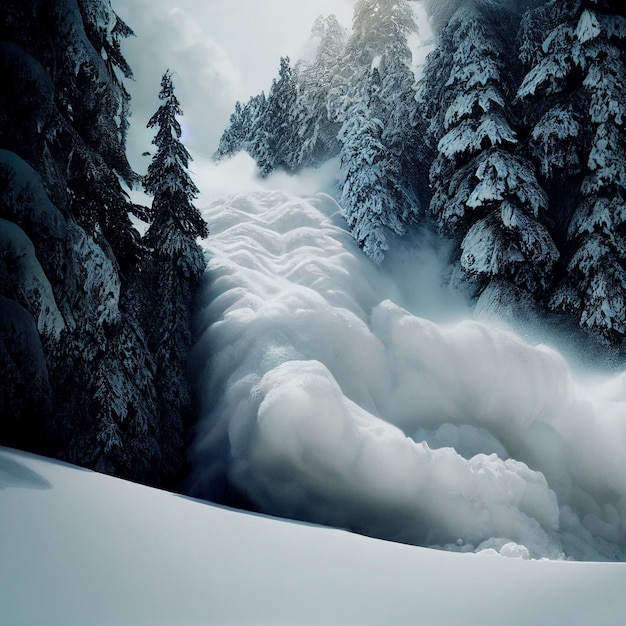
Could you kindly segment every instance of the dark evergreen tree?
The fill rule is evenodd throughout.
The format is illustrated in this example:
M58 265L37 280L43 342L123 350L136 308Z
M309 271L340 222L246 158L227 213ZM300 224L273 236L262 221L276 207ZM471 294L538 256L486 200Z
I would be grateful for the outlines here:
M298 96L297 77L288 57L282 57L280 61L279 76L273 82L264 107L255 126L253 138L249 145L250 154L257 162L261 173L264 177L279 168L290 170L295 169L302 146L299 130L296 126L296 105Z
M343 83L335 86L334 99L342 92L341 105L335 113L344 122L339 135L341 145L341 178L343 183L340 201L346 218L356 239L370 257L378 263L382 262L390 234L402 235L420 216L420 207L417 194L418 172L415 162L419 142L416 124L416 106L412 72L410 68L411 54L407 44L407 36L416 30L412 10L406 1L378 0L360 0L355 6L352 31L343 60Z
M564 268L550 302L552 309L574 314L581 325L614 342L623 342L626 333L626 142L623 137L626 114L626 19L617 3L606 0L570 0L562 2L551 2L526 17L521 33L522 59L531 67L517 92L531 125L534 153L549 184L555 221L563 233Z
M382 125L379 120L371 118L370 113L366 106L361 103L352 106L340 133L343 184L340 201L342 205L344 214L353 235L362 249L377 263L381 263L389 246L388 233L402 234L406 231L399 208L405 204L404 191L396 182L399 178L398 161L393 158L382 142Z
M130 202L119 181L136 179L124 155L130 101L122 79L132 74L120 51L120 41L132 33L113 11L109 0L62 0L58 2L8 0L0 5L0 79L6 87L0 93L0 364L6 376L0 395L0 441L136 480L172 487L184 466L184 455L163 462L163 443L180 436L180 427L160 424L158 390L171 381L170 373L157 372L156 357L147 340L162 312L157 300L150 309L137 310L154 286L140 270L158 256L140 240L129 219L129 211L146 217L146 211ZM189 319L169 321L164 329L185 327L189 335ZM171 256L171 267L161 266L164 274L186 262ZM172 414L171 422L180 422L180 416Z
M132 33L114 13L109 1L93 2L20 3L8 0L0 11L0 75L8 87L0 97L0 145L3 149L0 166L3 188L0 213L23 232L41 263L41 276L36 283L48 284L44 306L21 294L32 292L31 280L9 270L14 299L21 309L9 305L14 321L19 309L24 320L35 319L40 347L32 353L45 356L36 360L41 373L34 379L46 382L41 391L48 400L33 414L15 411L18 387L6 390L7 403L1 410L14 416L13 434L32 432L28 447L93 467L102 414L108 411L107 403L96 399L96 372L107 357L111 339L125 328L138 330L137 323L127 311L120 265L139 256L142 252L127 215L133 209L119 183L118 175L130 180L134 177L125 155L125 132L127 127L128 95L119 77L131 72L119 52L120 40ZM16 346L4 343L8 359L24 365L33 362L31 355ZM27 378L29 367L16 367L16 380ZM135 376L129 373L126 391L134 385ZM122 472L111 459L110 470Z
M255 132L266 105L266 98L263 91L261 94L251 97L247 103L243 105L239 102L236 103L235 110L230 117L229 125L221 136L218 148L212 158L217 162L233 156L239 152L244 151L251 152L251 146L254 139Z
M461 251L460 262L464 274L474 282L480 292L492 280L504 280L533 293L539 293L547 288L558 252L549 232L542 222L547 208L547 198L537 181L529 163L517 153L518 139L507 112L512 89L509 79L512 71L507 66L507 37L511 31L511 16L504 11L481 4L460 7L442 33L439 51L429 60L420 91L420 95L438 153L431 169L433 192L431 210L441 230L458 242Z
M263 94L253 97L244 107L238 102L230 119L230 124L221 137L219 146L214 156L217 161L243 150L247 151L256 161L262 176L266 176L279 168L293 170L299 168L303 139L297 120L299 115L297 74L287 56L280 59L279 75L273 82L267 98Z
M207 226L193 202L199 193L188 172L190 157L189 153L181 141L182 130L177 118L183 113L175 93L171 74L168 70L163 76L159 96L162 104L149 121L146 127L158 129L153 142L157 149L143 181L145 192L154 197L152 208L153 222L146 235L146 241L150 242L171 229L172 225L177 226L181 236L194 242L196 237L205 237L209 234Z
M171 72L163 74L159 96L161 105L147 124L157 131L153 142L157 148L144 181L145 192L153 196L152 210L153 220L144 238L145 243L153 252L153 256L139 269L150 288L139 293L143 315L150 321L147 327L147 340L155 365L155 376L159 382L157 411L159 416L158 429L168 437L160 442L162 471L171 474L179 470L188 443L187 434L191 425L191 403L186 361L191 344L191 320L194 297L205 267L203 252L195 240L208 236L208 226L193 203L199 192L188 172L190 155L181 141L181 127L177 117L183 114L174 89Z
M420 134L407 38L416 28L412 10L406 0L359 0L355 7L353 29L349 38L333 16L316 20L312 34L320 40L313 63L300 63L292 70L288 59L282 59L278 79L274 81L263 108L237 105L215 155L218 159L242 149L247 150L256 160L263 176L279 168L293 171L308 165L320 165L325 159L340 154L341 201L344 214L360 245L379 263L383 260L389 234L402 234L421 216L419 194L424 195L425 181ZM258 111L258 115L250 116L250 110Z

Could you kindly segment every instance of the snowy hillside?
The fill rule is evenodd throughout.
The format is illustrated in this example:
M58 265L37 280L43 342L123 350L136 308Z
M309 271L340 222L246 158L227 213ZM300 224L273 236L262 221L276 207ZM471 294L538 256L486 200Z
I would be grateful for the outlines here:
M480 551L489 549L530 558L624 559L626 511L626 388L624 375L594 383L575 380L565 359L545 346L530 346L512 334L468 319L450 324L449 317L468 313L459 296L437 285L438 254L423 241L419 254L396 243L388 264L379 269L356 247L331 197L321 194L302 199L280 191L257 191L216 201L205 213L212 234L206 244L210 259L200 320L202 334L193 359L202 412L193 449L195 467L187 487L194 495L227 502L247 502L263 512L346 528L371 536L458 551ZM436 323L444 311L448 323ZM426 312L435 322L418 316Z
M92 626L251 625L365 625L526 626L533 624L556 626L622 625L626 614L626 570L623 565L525 561L488 555L452 554L379 541L336 530L296 524L221 508L0 447L0 555L0 625L5 626Z

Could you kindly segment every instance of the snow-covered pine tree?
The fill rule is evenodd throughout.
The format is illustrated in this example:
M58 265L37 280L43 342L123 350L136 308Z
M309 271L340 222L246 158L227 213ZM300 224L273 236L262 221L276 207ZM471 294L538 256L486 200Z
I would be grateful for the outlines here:
M259 114L251 116L247 107L238 104L223 135L216 156L217 160L244 148L255 158L263 175L280 167L292 171L308 165L319 165L326 159L339 154L342 166L340 177L344 182L341 195L344 213L358 240L372 257L381 262L389 233L401 234L421 216L418 194L427 186L420 178L420 166L423 159L411 67L411 53L407 44L407 36L416 29L413 12L407 0L359 0L355 6L353 30L349 38L334 16L316 21L312 34L320 39L315 59L311 64L300 63L292 70L288 59L281 59L280 71ZM378 194L368 205L372 212L357 204L366 195L365 188ZM363 124L361 138L355 120ZM366 145L366 152L359 155L359 148Z
M191 416L190 391L186 368L186 361L191 344L191 320L194 297L205 267L203 253L196 240L208 236L208 226L193 203L199 192L188 172L190 155L181 141L181 127L177 118L183 114L176 96L171 73L167 70L162 78L159 96L161 104L148 123L148 127L157 129L153 143L158 147L143 182L146 193L153 196L152 210L153 220L144 238L145 244L153 251L153 255L139 270L151 288L140 293L142 312L150 321L147 327L147 339L155 365L155 375L159 382L157 411L159 415L158 430L167 437L160 441L161 471L170 475L180 469L181 459L184 459Z
M235 105L235 111L230 115L229 125L224 131L222 135L217 149L213 156L214 161L218 162L233 156L241 151L251 151L250 147L261 116L266 106L266 97L264 91L261 94L251 97L247 103L243 105L238 101Z
M528 15L522 30L522 58L531 66L519 89L518 95L532 124L532 138L543 175L550 181L556 222L561 226L565 262L562 276L555 289L550 304L553 309L574 314L582 327L590 329L610 342L622 343L626 336L626 144L625 138L626 110L626 20L620 7L608 0L568 0L560 3L552 2Z
M531 165L517 153L518 140L507 113L511 91L511 69L506 41L512 32L512 16L502 9L483 2L459 7L440 35L439 50L429 57L424 77L418 92L438 152L430 173L433 195L430 208L440 229L460 244L460 265L465 276L475 284L478 293L493 280L503 280L536 295L547 288L558 252L547 229L542 223L547 206L547 197L537 182Z
M102 472L125 476L134 476L153 483L171 484L172 475L176 473L163 467L160 448L167 436L159 432L156 419L158 412L155 385L155 365L151 357L142 328L137 324L126 323L119 326L115 335L109 340L106 353L97 365L94 375L95 380L93 401L98 407L98 430L95 436L85 437L85 433L77 433L77 440L81 440L81 447L85 450L83 463L87 460L90 467ZM185 466L181 459L178 466Z
M347 44L346 61L352 67L355 98L367 91L369 80L368 76L372 69L376 69L380 78L380 88L377 95L375 116L385 122L384 135L385 143L398 154L403 153L407 138L411 133L416 110L414 85L414 77L411 69L412 55L406 40L410 34L417 32L413 11L408 2L401 0L359 0L355 5L352 34Z
M153 253L140 243L127 214L140 209L130 203L118 180L135 178L124 154L129 99L122 80L131 73L120 52L120 41L131 33L113 11L109 0L61 0L57 2L7 0L0 4L0 79L6 87L0 93L0 276L5 278L0 287L0 363L12 369L0 396L0 441L140 481L172 486L185 460L179 458L176 470L162 468L159 446L170 435L158 425L155 366L144 332L160 309L157 302L149 314L135 311L136 298L154 288L137 269L137 261L148 267ZM24 389L32 400L24 401Z
M267 98L263 93L250 99L248 103L244 106L237 102L229 124L222 136L214 158L218 161L233 155L242 150L247 151L256 161L263 177L280 168L291 170L299 168L303 142L300 128L297 122L299 115L297 74L288 57L281 57L278 78L274 79Z
M208 233L208 226L193 203L199 192L189 175L188 170L191 157L181 140L182 129L177 117L183 114L173 86L172 75L168 69L162 77L159 98L162 103L148 122L147 127L158 129L152 143L158 148L143 180L144 191L154 197L152 207L153 222L145 237L148 242L170 229L171 225L177 225L180 235L195 244L196 237L206 237Z
M344 121L339 136L341 144L341 178L343 182L341 201L344 214L356 239L370 257L379 263L383 260L389 234L405 234L407 226L419 219L420 211L417 193L417 174L414 156L418 148L416 125L416 105L413 88L413 75L410 68L411 54L407 44L407 36L416 30L412 9L405 0L359 0L355 6L352 31L343 61L343 87L334 86L335 94L330 94L341 106L335 107L336 115ZM337 92L344 95L337 100Z
M132 78L132 72L120 50L121 41L134 33L113 11L110 0L78 0L81 18L80 24L67 19L57 36L71 40L81 37L82 29L87 36L77 45L69 47L70 55L64 59L63 76L67 84L59 95L63 116L85 142L77 142L73 151L68 157L68 187L70 194L70 206L73 216L86 231L97 239L102 235L111 246L118 261L124 270L138 258L140 245L136 232L129 217L128 200L121 188L118 175L131 185L137 179L129 165L125 154L130 97L123 83L123 78ZM60 1L52 11L57 12L62 19L72 11L70 3Z
M289 170L295 169L298 164L298 159L302 146L299 129L296 125L297 114L296 109L298 96L297 75L288 57L281 57L278 78L274 79L264 107L254 128L254 135L249 145L250 154L256 160L262 175L266 176L277 169L282 168Z
M292 171L305 166L317 166L340 151L337 135L342 123L330 117L327 100L330 88L337 75L347 36L335 16L317 19L312 30L313 38L319 39L314 60L310 63L300 62L293 69L288 58L281 59L278 78L274 80L267 98L264 93L251 97L245 105L237 101L228 126L222 135L214 160L219 161L245 150L257 161L263 174L267 174L279 167Z
M342 143L341 158L342 192L340 200L344 215L355 239L368 256L377 263L381 263L389 246L388 237L389 233L404 234L405 226L400 208L410 203L404 188L396 182L400 179L399 163L382 142L383 124L377 119L373 119L367 106L361 102L351 107L341 130L339 137Z
M339 72L340 62L343 55L348 35L333 14L324 19L321 15L314 24L311 36L318 41L315 58L312 63L298 62L297 66L298 88L299 92L294 115L294 122L302 141L300 153L297 157L297 167L318 166L329 158L338 154L340 147L337 136L341 125L336 119L331 119L328 103L328 95L332 84Z
M518 36L519 56L527 72L522 81L517 94L518 107L526 126L529 139L530 155L535 163L544 187L549 195L555 240L562 249L582 178L584 163L585 144L589 144L590 139L588 130L583 123L585 117L586 97L574 63L572 40L563 29L563 22L568 20L566 3L549 3L524 14Z

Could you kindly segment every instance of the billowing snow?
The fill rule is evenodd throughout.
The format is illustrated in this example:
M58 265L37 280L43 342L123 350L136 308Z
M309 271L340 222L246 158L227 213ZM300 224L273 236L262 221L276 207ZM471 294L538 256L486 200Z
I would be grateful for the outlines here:
M576 382L565 359L548 347L528 345L511 333L477 322L437 323L438 311L452 317L454 297L442 287L422 279L426 273L418 256L412 258L394 243L389 260L379 269L367 260L346 231L335 201L322 193L303 199L282 191L259 191L214 201L205 213L212 233L206 243L210 261L203 294L206 302L198 321L201 336L192 361L203 413L193 447L194 472L187 486L195 495L218 499L235 493L264 512L337 526L378 537L461 551L492 550L532 558L623 559L626 512L626 374L611 379L605 387ZM426 311L435 322L418 316Z
M131 626L292 626L403 625L488 626L544 624L551 626L622 626L626 612L626 566L622 564L527 561L524 547L500 538L485 543L481 555L448 553L375 540L339 530L296 524L221 508L0 447L0 624L8 626L97 626L108 625Z

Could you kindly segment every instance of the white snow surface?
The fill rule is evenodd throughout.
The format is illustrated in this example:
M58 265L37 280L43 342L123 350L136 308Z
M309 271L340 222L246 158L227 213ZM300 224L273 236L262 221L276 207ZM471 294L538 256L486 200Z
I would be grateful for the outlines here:
M394 244L384 267L376 268L360 251L347 232L335 202L323 193L302 199L283 191L258 190L214 200L204 213L212 233L206 241L209 262L204 293L205 304L198 319L200 335L192 360L202 411L193 446L194 473L186 486L196 496L217 500L233 490L262 512L344 528L375 537L463 552L491 551L534 559L624 560L626 516L626 373L596 382L575 379L565 359L550 347L528 344L512 333L467 318L467 303L441 285L442 264L436 246Z
M622 626L626 612L626 565L610 563L572 563L497 557L492 549L480 555L448 553L376 540L340 530L293 523L223 508L0 447L0 625L5 626L165 626L360 625L528 626L535 623L556 626ZM509 543L500 551L517 558L524 552Z

